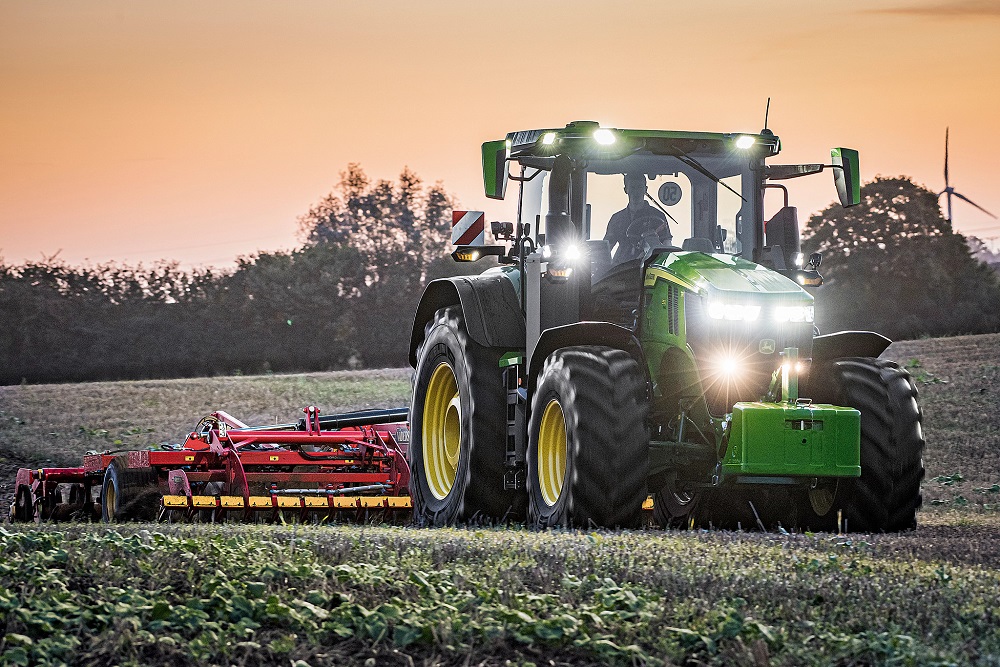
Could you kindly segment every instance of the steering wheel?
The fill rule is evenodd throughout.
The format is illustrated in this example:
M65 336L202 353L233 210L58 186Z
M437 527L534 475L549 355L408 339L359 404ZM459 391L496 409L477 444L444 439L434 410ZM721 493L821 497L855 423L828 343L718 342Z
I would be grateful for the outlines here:
M625 238L621 240L615 252L613 260L615 264L642 256L650 249L664 244L672 238L666 220L652 213L646 212L641 214L629 224L625 231Z
M659 237L658 230L661 225L668 229L666 220L652 213L646 213L642 214L637 218L632 221L626 229L625 236L631 239L639 240L656 232Z

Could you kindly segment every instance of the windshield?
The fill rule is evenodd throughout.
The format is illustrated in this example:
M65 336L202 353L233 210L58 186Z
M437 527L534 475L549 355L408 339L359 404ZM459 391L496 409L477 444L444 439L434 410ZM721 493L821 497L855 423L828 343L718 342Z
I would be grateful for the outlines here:
M752 161L744 154L730 153L693 154L687 155L633 155L622 159L592 160L587 161L585 237L590 240L607 240L616 263L637 257L654 247L686 247L706 252L740 254L753 246L753 205L756 183L751 168ZM543 172L523 186L521 220L536 227L544 222L548 201L548 172ZM529 176L536 170L529 167L526 171Z

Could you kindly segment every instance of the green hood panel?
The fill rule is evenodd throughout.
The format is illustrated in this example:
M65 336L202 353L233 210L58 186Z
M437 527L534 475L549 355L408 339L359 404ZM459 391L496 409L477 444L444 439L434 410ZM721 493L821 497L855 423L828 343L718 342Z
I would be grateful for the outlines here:
M729 296L735 298L751 295L759 295L768 300L772 299L806 305L812 303L813 297L792 280L763 266L733 255L681 251L661 254L648 266L646 282L655 281L659 277L678 284L682 287L700 296L722 298Z

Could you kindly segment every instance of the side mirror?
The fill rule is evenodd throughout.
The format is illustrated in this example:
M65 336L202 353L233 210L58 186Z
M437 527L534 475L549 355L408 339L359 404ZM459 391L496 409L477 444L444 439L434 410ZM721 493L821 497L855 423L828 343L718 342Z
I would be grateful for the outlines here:
M492 199L504 199L506 187L508 182L508 170L507 166L508 150L506 140L499 140L482 143L482 158L485 196Z
M846 208L860 203L860 181L859 154L856 150L845 148L832 148L831 153L835 184L841 204Z

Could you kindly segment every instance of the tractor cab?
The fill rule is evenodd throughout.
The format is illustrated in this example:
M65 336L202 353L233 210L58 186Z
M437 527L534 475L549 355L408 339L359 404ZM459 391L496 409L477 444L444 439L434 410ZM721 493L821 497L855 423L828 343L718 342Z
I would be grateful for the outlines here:
M586 242L596 264L618 264L651 254L657 247L695 247L705 252L741 255L755 246L754 232L759 215L755 209L762 159L757 141L748 135L742 144L746 149L736 148L736 142L721 139L680 142L662 137L632 137L604 129L607 146L575 146L572 138L561 139L553 131L552 147L567 144L561 159L534 155L534 151L526 147L519 152L513 145L511 159L519 162L522 181L519 222L530 225L549 242L565 245Z
M757 134L614 129L601 127L596 122L576 121L563 128L512 132L503 140L483 143L484 181L488 197L502 199L510 179L519 183L517 230L524 230L538 247L548 246L550 256L586 257L591 265L591 279L598 280L614 267L634 259L648 260L659 247L735 256L787 273L801 284L813 284L819 275L802 276L797 272L806 265L799 253L799 232L795 209L787 203L768 220L764 219L763 189L784 187L765 182L802 176L833 167L842 202L849 206L857 196L857 152L834 148L832 165L765 165L765 159L778 155L780 139L766 129Z

